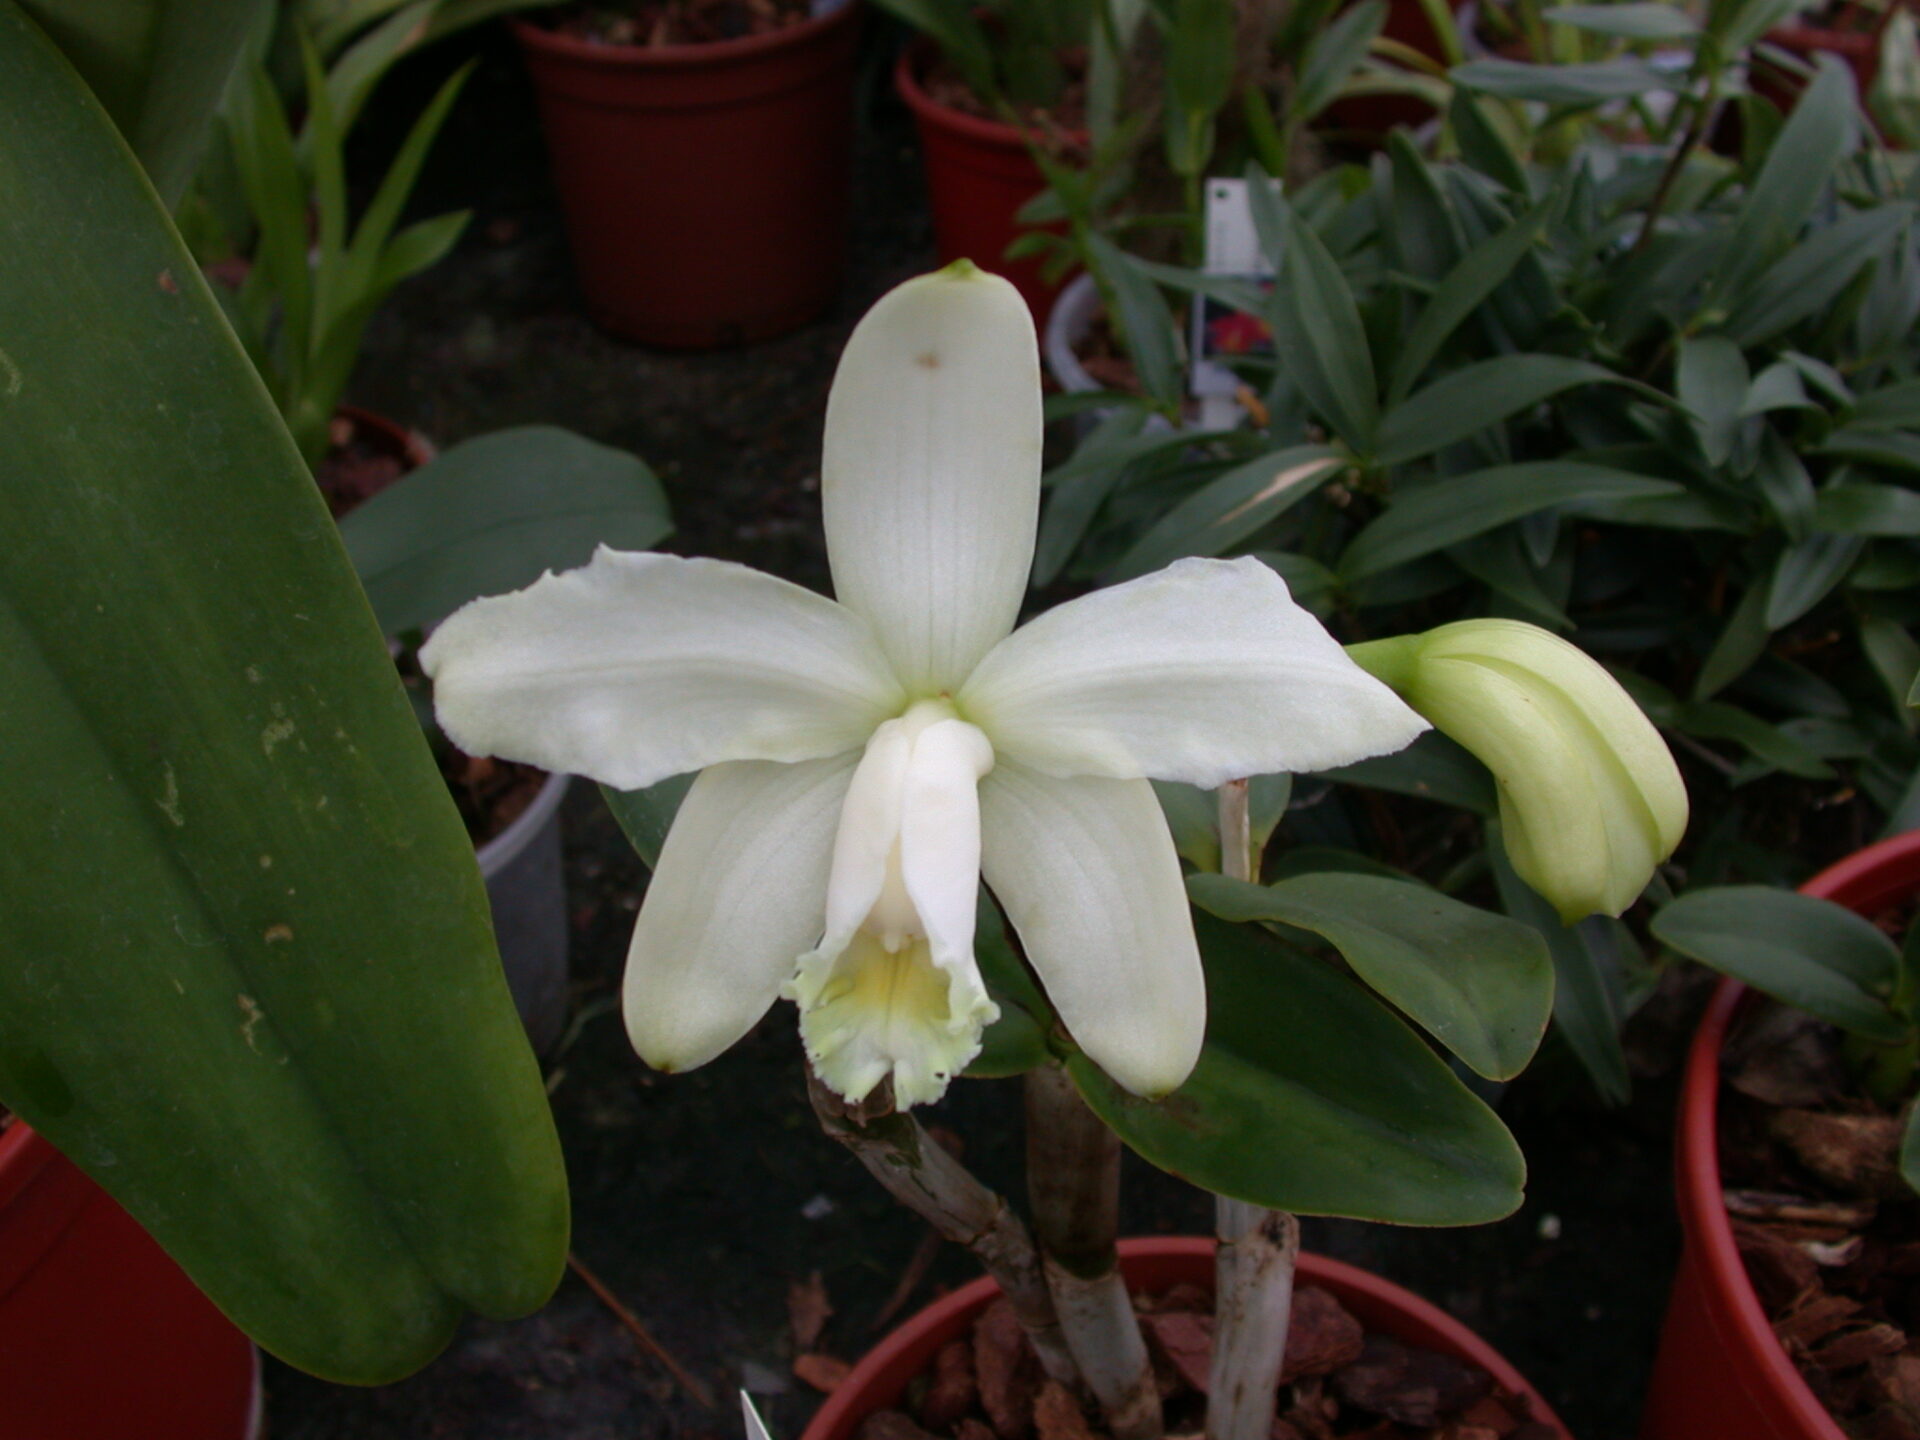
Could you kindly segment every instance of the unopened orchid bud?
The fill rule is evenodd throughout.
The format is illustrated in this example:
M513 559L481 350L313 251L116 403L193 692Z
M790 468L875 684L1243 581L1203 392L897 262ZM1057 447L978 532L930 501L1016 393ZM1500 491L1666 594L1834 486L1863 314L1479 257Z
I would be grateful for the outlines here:
M1497 783L1505 847L1516 874L1552 903L1567 924L1592 913L1620 914L1639 896L1656 865L1673 853L1685 829L1689 804L1677 766L1656 729L1611 675L1577 647L1539 627L1507 619L1456 622L1427 632L1348 647L1353 659L1400 694L1418 713L1485 763Z

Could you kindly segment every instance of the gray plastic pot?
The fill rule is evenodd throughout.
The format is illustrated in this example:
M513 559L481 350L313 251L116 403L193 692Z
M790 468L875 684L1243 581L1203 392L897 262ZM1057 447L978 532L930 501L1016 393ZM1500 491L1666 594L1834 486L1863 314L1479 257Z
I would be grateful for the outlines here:
M564 774L550 774L530 805L505 830L478 848L476 855L487 889L498 948L513 999L535 1053L544 1055L557 1042L567 1019L569 964L569 927L561 859L559 811L571 778Z

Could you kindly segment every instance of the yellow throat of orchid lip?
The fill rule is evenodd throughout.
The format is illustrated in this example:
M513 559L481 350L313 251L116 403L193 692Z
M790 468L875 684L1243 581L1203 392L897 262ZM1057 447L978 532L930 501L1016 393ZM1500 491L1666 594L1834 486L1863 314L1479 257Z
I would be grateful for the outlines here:
M980 853L977 784L993 765L993 749L981 730L959 719L950 701L924 700L877 728L862 755L843 807L829 881L825 935L817 948L801 958L786 992L802 1007L802 1036L815 1069L832 1089L857 1102L890 1075L899 1106L930 1102L978 1052L984 1027L999 1016L978 973L972 948Z

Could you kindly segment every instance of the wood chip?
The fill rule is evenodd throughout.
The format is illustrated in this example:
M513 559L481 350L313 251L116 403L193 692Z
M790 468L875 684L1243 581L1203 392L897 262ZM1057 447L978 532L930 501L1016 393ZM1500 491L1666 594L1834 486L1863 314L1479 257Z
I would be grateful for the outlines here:
M1142 1324L1151 1345L1172 1367L1187 1387L1204 1394L1208 1391L1213 1335L1213 1315L1189 1310L1176 1310L1141 1315Z
M1770 1227L1734 1219L1731 1224L1734 1241L1757 1292L1770 1313L1780 1313L1799 1303L1803 1295L1816 1285L1818 1268L1814 1260L1798 1245L1779 1235Z
M1811 1357L1815 1364L1827 1371L1845 1370L1864 1364L1877 1357L1895 1354L1905 1349L1908 1340L1905 1332L1890 1324L1883 1323L1842 1334L1813 1351Z
M814 1350L827 1320L834 1312L820 1273L816 1270L805 1281L797 1280L790 1282L787 1293L787 1309L795 1351L803 1354Z
M1034 1423L1040 1440L1096 1440L1095 1433L1089 1425L1078 1401L1066 1388L1056 1381L1048 1378L1042 1386L1034 1405Z
M1303 1376L1325 1375L1359 1360L1365 1348L1364 1326L1328 1291L1318 1286L1303 1286L1294 1291L1280 1382L1284 1384Z
M1848 1323L1861 1309L1860 1303L1845 1296L1811 1291L1801 1302L1773 1325L1783 1345L1795 1345L1811 1348Z
M824 1394L831 1394L845 1379L852 1367L849 1363L834 1356L818 1353L808 1353L796 1356L792 1364L793 1373L806 1384Z
M1367 1337L1362 1357L1329 1378L1333 1391L1353 1407L1406 1425L1437 1426L1445 1416L1455 1414L1492 1389L1492 1376L1454 1358L1403 1344L1387 1337L1375 1335Z
M954 1340L943 1346L936 1354L929 1383L919 1409L921 1422L935 1431L949 1431L972 1411L978 1400L978 1390L974 1369L973 1347L963 1340Z
M1809 1225L1838 1227L1842 1232L1851 1232L1872 1222L1878 1207L1871 1202L1820 1201L1792 1195L1741 1189L1723 1190L1723 1202L1731 1216L1761 1221L1779 1221Z
M1040 1387L1041 1370L1010 1303L1003 1298L991 1304L976 1323L973 1339L974 1366L981 1407L1000 1440L1027 1440L1033 1429L1033 1409Z
M860 1425L856 1432L856 1440L936 1440L906 1413L896 1410L882 1410L869 1415Z
M1781 1109L1768 1113L1767 1129L1807 1171L1835 1188L1852 1195L1882 1199L1898 1199L1904 1191L1897 1160L1903 1127L1892 1115L1841 1114L1805 1109Z

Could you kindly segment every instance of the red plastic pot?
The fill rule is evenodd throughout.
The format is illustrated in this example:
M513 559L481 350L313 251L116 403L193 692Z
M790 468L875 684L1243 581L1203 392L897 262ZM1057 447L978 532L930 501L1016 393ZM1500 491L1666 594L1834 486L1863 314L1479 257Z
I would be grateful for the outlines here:
M992 1280L981 1278L934 1302L887 1336L828 1397L803 1434L802 1440L849 1440L866 1416L897 1404L912 1379L927 1369L940 1347L958 1336L1001 1293ZM1303 1252L1299 1262L1299 1278L1328 1289L1369 1328L1473 1364L1489 1372L1503 1389L1529 1398L1535 1418L1553 1427L1563 1440L1572 1438L1539 1394L1490 1346L1457 1320L1399 1286L1342 1262ZM1199 1237L1148 1237L1120 1241L1121 1268L1131 1286L1152 1291L1183 1283L1212 1287L1214 1276L1214 1241Z
M1061 285L1045 281L1038 257L1009 261L1003 258L1006 249L1023 230L1014 217L1021 208L1047 185L1019 130L1011 125L979 118L936 102L919 81L936 52L922 40L903 49L893 74L897 91L914 115L921 145L938 256L942 265L963 257L1013 283L1030 307L1037 327L1043 328Z
M803 325L829 307L838 290L847 244L858 5L847 0L832 12L768 34L711 44L647 47L590 44L525 22L513 23L535 86L578 277L591 319L615 335L663 347L715 348L772 337Z
M249 1340L222 1315L126 1211L27 1125L17 1122L0 1134L0 1435L7 1440L237 1440L258 1433L259 1397L256 1353Z
M1745 986L1727 979L1718 986L1688 1053L1676 1153L1676 1186L1684 1243L1640 1431L1641 1440L1845 1440L1845 1435L1811 1391L1776 1338L1744 1269L1722 1199L1716 1124L1722 1047L1737 1011L1749 997ZM1825 870L1801 887L1803 893L1828 899L1870 916L1920 891L1920 830L1873 845Z

